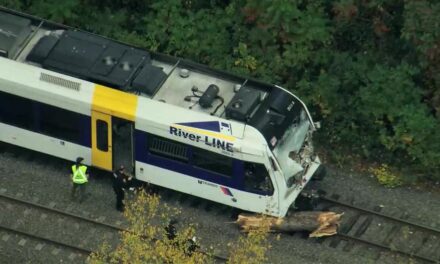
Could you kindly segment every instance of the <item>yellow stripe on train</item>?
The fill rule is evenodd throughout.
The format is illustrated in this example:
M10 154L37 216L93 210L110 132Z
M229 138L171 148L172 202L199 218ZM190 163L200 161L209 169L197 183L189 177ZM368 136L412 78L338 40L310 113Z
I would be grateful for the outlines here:
M101 85L95 84L95 87L92 104L92 110L100 112L114 116L131 121L135 121L135 117L138 101L138 96L131 94L127 93Z

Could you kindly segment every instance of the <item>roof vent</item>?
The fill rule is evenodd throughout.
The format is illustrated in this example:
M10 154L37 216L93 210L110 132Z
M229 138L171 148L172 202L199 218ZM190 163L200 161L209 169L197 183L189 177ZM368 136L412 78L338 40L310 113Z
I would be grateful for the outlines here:
M179 75L181 76L179 77L185 78L189 77L189 70L187 69L181 69Z
M233 88L234 93L237 93L240 89L242 85L240 84L235 84Z
M122 69L122 70L127 71L131 71L132 67L133 68L131 64L127 61L125 61L121 63L120 66Z
M40 78L40 80L46 82L60 86L62 86L66 88L78 91L80 90L81 83L75 82L59 77L51 75L45 73L41 73Z
M258 90L248 87L244 86L239 89L231 100L227 106L225 111L226 117L236 120L246 122L247 120L259 104L260 100L260 93Z
M103 63L108 66L111 66L116 64L116 59L110 56L105 56L103 59Z

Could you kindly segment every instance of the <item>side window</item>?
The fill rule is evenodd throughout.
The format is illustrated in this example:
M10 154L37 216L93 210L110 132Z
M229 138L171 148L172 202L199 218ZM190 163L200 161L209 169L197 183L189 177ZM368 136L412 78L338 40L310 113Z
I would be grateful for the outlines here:
M245 189L247 191L259 193L263 193L267 195L273 195L274 190L269 174L266 168L263 164L258 163L244 162L244 167L245 165L244 171L245 175L244 179Z
M8 93L0 92L0 122L26 129L32 129L34 113L33 112L33 103L31 100L22 98Z
M165 138L150 134L148 134L148 148L150 153L167 158L169 158L185 162L188 162L189 158L188 157L188 146L182 143L171 140Z
M81 129L80 124L81 116L80 114L45 104L40 104L40 130L43 134L76 143L80 143Z
M97 119L99 120L96 121L97 133L97 147L99 150L107 152L108 150L108 123L102 120Z
M193 153L192 160L194 166L214 172L228 177L232 177L233 171L233 160L229 157L208 151L203 149L197 148L193 148Z

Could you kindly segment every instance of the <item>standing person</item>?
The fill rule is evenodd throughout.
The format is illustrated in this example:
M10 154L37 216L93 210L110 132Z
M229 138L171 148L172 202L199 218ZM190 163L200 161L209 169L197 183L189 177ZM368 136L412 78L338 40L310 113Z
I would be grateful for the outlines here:
M124 188L125 190L128 186L130 181L131 181L131 177L130 177L125 173L125 169L123 165L121 165L119 169L115 171L113 175L114 175L113 188L116 195L116 208L119 212L124 210L124 206L123 202L125 195Z
M86 185L88 182L89 175L87 170L87 166L83 165L82 163L83 159L82 157L78 157L75 164L71 167L72 172L71 176L72 180L72 188L71 195L72 201L76 196L78 192L79 194L79 200L81 204L84 201L85 197L85 191Z
M174 240L176 238L177 234L177 230L175 224L176 226L177 222L175 219L171 219L168 224L164 229L165 229L166 235L169 240Z
M187 256L190 256L196 251L201 247L198 244L197 240L195 236L191 237L193 238L187 240L186 249L185 247L184 251Z

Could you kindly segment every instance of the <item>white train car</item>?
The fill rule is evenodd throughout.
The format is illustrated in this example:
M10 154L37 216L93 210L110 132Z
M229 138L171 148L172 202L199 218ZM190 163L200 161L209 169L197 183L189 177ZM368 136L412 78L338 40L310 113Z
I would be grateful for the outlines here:
M320 160L313 152L311 137L315 127L307 108L301 100L290 92L280 87L218 71L190 61L143 50L99 36L5 9L0 9L0 140L5 142L73 161L78 156L84 157L86 164L110 171L121 164L130 168L137 179L143 181L249 211L283 217L320 166Z

